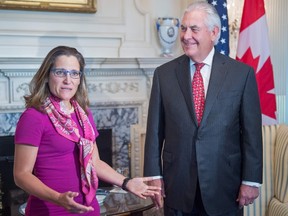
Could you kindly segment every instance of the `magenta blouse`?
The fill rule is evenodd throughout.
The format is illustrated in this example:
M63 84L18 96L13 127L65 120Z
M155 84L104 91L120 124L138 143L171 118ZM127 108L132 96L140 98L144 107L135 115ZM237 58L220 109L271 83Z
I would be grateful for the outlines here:
M49 187L61 193L69 191L78 192L80 193L74 200L80 204L84 204L84 199L81 187L79 161L79 151L76 143L69 140L58 134L51 122L47 114L40 112L33 108L28 108L21 116L17 125L15 135L15 144L28 144L39 148L33 172L41 181ZM63 208L54 204L40 199L30 194L25 211L25 216L45 216L49 215L58 216L74 215L76 214L71 214ZM80 215L86 216L91 215L95 216L100 215L100 210L95 194L95 198L91 205L95 211ZM95 125L91 111L90 110L88 116L96 134L96 138L99 135ZM75 113L71 113L72 117L77 124L81 135L84 135Z

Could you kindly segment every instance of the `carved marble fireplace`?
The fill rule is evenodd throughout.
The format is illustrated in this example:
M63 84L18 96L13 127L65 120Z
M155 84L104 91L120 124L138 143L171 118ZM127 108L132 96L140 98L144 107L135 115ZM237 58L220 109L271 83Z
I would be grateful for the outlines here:
M163 58L88 58L86 61L86 75L92 112L98 129L112 128L113 144L112 151L114 168L121 167L130 167L130 172L131 176L138 176L142 175L143 165L143 134L145 134L147 111L153 73L153 70L159 65L171 59ZM16 125L19 118L24 109L23 95L28 94L28 84L40 65L43 59L39 58L0 58L0 136L9 135L14 135Z

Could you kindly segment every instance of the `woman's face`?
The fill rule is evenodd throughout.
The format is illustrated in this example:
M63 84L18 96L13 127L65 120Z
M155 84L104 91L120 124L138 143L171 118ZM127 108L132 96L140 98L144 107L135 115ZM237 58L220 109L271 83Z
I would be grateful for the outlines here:
M69 56L64 55L57 57L53 69L50 71L48 83L50 91L52 94L60 99L62 99L65 104L69 109L70 106L70 100L75 94L77 90L80 83L80 74L78 78L77 73L79 72L80 68L79 62L75 56Z

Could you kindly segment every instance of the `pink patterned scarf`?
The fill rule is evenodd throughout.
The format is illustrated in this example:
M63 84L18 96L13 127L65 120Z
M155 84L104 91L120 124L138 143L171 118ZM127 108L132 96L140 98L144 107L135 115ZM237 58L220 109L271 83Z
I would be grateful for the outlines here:
M92 154L94 146L95 137L95 133L91 124L88 117L84 111L76 101L72 99L71 102L77 116L84 132L84 137L81 137L76 123L71 117L71 115L66 113L62 110L61 111L60 99L51 96L46 99L44 103L44 107L52 123L59 134L68 139L72 141L77 143L80 151L79 156L81 172L81 177L82 191L85 195L86 204L90 205L92 201L95 196L98 185L98 178L94 167L92 161Z

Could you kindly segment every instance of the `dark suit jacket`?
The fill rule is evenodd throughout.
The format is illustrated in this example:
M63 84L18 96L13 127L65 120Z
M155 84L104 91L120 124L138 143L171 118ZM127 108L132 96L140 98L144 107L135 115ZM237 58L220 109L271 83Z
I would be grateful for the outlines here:
M155 70L149 106L145 150L144 175L149 176L163 175L166 195L165 203L170 207L187 212L192 211L197 180L198 177L204 206L209 216L227 212L238 208L237 197L242 180L262 183L262 147L261 114L257 86L254 71L251 67L221 54L215 52L201 126L198 129L192 97L191 79L188 56L184 55L161 66ZM163 168L161 164L161 154L163 161Z

